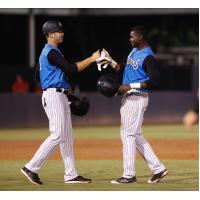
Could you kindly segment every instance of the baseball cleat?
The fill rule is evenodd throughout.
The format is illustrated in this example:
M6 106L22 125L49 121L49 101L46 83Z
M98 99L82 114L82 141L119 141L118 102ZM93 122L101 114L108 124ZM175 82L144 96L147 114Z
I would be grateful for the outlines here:
M168 172L166 168L165 170L164 170L157 174L155 174L151 177L152 178L148 180L148 183L158 183L162 178L168 174Z
M78 183L90 183L93 181L91 179L85 178L82 176L78 176L70 180L65 181L65 183L69 184Z
M39 185L43 184L40 180L38 174L31 171L25 167L24 166L21 170L22 173L27 177L30 182L34 184Z
M137 182L136 176L135 176L131 178L129 178L121 177L115 180L112 180L111 183L114 184L122 184L133 183Z

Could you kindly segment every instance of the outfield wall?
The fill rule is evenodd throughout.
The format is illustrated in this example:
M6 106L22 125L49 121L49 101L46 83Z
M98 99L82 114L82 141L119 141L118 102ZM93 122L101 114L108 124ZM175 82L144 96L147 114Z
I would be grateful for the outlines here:
M12 94L0 94L0 128L6 128L29 127L48 127L48 121L44 111L41 104L41 95L31 93L26 95L21 94L16 95ZM185 112L193 106L195 101L195 95L191 92L154 92L150 94L150 99L149 106L145 114L145 118L144 123L180 123ZM90 109L88 114L84 117L78 117L72 116L73 125L75 126L112 125L120 125L120 114L119 112L121 97L107 98L97 93L84 93L81 95L85 95L89 98L90 104Z

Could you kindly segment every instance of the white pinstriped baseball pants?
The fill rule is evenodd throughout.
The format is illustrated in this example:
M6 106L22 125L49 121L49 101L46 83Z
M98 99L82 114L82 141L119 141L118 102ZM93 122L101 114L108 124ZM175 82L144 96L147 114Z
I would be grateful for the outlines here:
M43 165L48 158L53 152L58 145L60 146L60 150L64 164L65 171L64 180L66 181L74 178L78 175L74 165L73 141L72 134L72 130L71 113L67 97L64 93L58 92L57 93L55 88L50 88L43 92L42 99L42 104L47 116L49 120L49 129L50 135L41 145L30 162L25 165L31 171L36 173Z
M148 105L149 98L147 93L147 96L140 96L134 95L123 97L120 111L121 117L121 127L120 134L123 146L123 177L130 178L136 175L135 167L136 153L136 149L137 149L148 165L151 170L153 174L159 173L161 171L165 169L165 167L159 160L148 142L142 134L142 130L143 116L146 109Z

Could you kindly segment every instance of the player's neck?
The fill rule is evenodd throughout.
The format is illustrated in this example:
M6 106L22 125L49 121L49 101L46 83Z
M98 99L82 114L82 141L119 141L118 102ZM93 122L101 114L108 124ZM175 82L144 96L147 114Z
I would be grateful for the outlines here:
M48 39L47 44L49 44L57 48L58 48L58 45L60 44L53 42L55 41L49 40Z
M141 50L147 47L149 47L148 43L145 41L143 43L142 41L138 47L139 50Z

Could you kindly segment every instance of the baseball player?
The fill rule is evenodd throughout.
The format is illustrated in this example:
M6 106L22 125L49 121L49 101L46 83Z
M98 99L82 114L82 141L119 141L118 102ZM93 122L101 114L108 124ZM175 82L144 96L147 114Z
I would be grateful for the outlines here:
M157 61L152 51L147 42L146 37L145 31L144 27L140 26L136 26L131 29L130 34L130 41L133 48L129 55L127 59L127 63L124 70L123 77L123 82L118 91L119 94L123 95L121 109L120 108L121 120L121 127L120 134L123 146L123 176L110 182L116 184L134 183L136 180L135 162L136 158L136 149L137 149L148 165L153 175L148 181L148 183L155 183L160 181L168 172L165 166L161 163L148 142L143 136L141 127L143 122L143 116L146 109L148 105L149 98L148 93L149 89L150 89L157 85L158 79ZM104 50L109 61L112 67L118 72L122 66L118 64L109 56L109 53Z
M92 56L82 61L78 62L74 64L70 64L64 57L61 52L58 48L59 44L63 42L64 33L62 24L58 21L51 20L44 23L42 29L43 33L46 37L47 41L40 55L38 69L39 67L39 74L41 86L43 90L42 99L42 104L48 118L49 122L49 130L50 134L48 138L44 141L37 151L33 157L21 170L21 171L29 180L31 182L38 185L43 184L39 177L37 173L42 166L55 149L56 147L60 146L60 150L64 164L65 173L64 178L64 183L90 183L91 179L80 176L75 168L74 163L73 143L72 132L71 113L67 95L68 91L70 87L68 79L72 74L77 73L83 70L97 59L100 55L99 51L94 52Z

